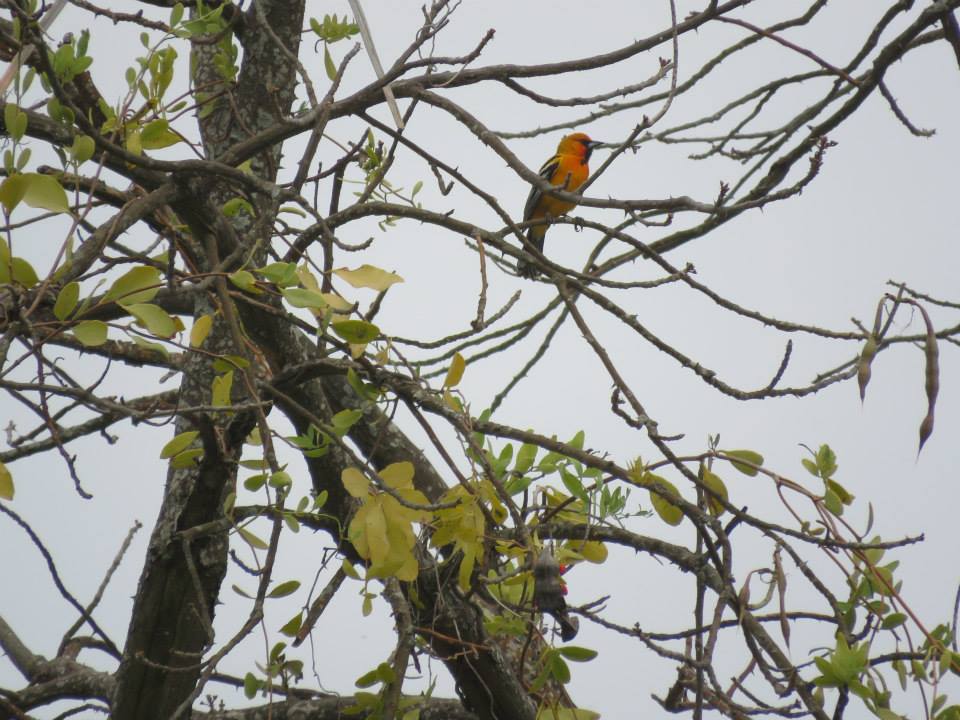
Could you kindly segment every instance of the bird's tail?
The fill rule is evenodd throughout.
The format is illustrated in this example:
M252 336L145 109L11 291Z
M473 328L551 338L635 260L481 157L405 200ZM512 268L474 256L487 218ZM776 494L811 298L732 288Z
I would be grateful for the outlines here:
M545 227L536 226L527 229L526 234L526 238L529 243L542 253L544 245ZM517 273L522 277L533 278L539 274L539 270L535 262L532 259L522 258L517 261Z
M561 638L564 642L568 642L574 639L578 633L579 629L579 623L578 618L571 616L565 610L551 613L559 625Z

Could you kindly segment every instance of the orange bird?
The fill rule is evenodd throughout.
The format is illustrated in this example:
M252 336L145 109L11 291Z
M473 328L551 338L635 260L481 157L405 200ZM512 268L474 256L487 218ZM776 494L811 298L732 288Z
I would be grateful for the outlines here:
M559 189L569 192L575 192L586 180L589 174L588 160L594 148L603 143L591 140L585 133L573 133L562 138L558 146L556 154L543 165L539 172L540 177ZM577 204L554 197L537 187L532 187L526 202L523 215L523 221L546 220L567 214ZM526 232L528 241L542 253L547 224L543 223L528 228ZM534 277L538 272L534 263L528 260L519 260L517 269L521 276Z

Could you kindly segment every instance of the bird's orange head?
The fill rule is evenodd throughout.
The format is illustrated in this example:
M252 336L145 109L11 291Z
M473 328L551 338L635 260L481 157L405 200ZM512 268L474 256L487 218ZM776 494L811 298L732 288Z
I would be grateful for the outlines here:
M573 155L582 158L584 162L588 160L594 148L603 142L591 140L587 134L578 132L564 136L559 143L557 153L559 155Z

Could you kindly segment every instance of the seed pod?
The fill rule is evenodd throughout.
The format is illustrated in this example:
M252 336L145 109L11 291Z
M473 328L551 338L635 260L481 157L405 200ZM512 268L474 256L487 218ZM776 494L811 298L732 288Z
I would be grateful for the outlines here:
M858 361L857 372L858 383L861 401L864 401L866 389L871 377L871 364L877 352L878 346L875 336L871 335L865 343L860 357Z

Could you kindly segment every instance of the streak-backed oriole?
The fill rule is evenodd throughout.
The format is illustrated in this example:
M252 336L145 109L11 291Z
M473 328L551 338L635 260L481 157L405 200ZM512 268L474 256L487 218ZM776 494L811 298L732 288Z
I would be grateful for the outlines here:
M539 172L540 177L558 188L568 192L575 192L586 180L589 174L588 162L593 149L602 143L591 140L585 133L573 133L562 138L558 146L556 154L544 163ZM548 220L566 214L575 207L576 203L554 197L537 187L533 187L526 201L523 217L524 221ZM528 228L526 232L528 241L538 250L542 252L547 225L545 222ZM520 260L517 267L518 273L523 276L532 277L537 274L536 266L532 260Z

